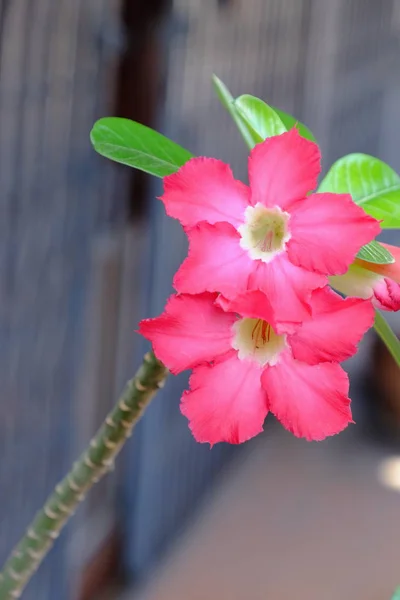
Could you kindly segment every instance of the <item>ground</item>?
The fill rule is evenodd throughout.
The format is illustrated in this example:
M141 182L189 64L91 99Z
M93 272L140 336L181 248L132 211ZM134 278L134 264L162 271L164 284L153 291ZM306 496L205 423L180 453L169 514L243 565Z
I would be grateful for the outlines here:
M354 434L344 434L326 442L311 444L294 438L276 427L248 445L248 450L241 462L231 465L208 500L191 528L179 539L170 555L145 589L126 595L123 600L283 600L291 598L298 600L390 600L393 590L400 581L398 542L400 538L400 495L380 482L379 475L383 460L388 457L379 447L358 439Z

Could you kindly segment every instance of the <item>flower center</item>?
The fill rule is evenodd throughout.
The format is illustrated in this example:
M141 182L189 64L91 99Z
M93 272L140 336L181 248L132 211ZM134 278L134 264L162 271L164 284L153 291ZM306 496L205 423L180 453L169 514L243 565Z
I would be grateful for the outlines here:
M267 364L274 365L278 362L278 358L280 354L286 346L286 336L276 334L270 324L260 319L244 318L239 320L233 325L234 335L232 343L233 348L238 351L238 355L239 359L251 359L263 366Z
M266 263L270 262L274 257L284 251L287 243L291 237L288 226L290 215L282 210L278 207L268 208L259 203L252 207L248 207L245 211L245 221L238 229L241 236L240 244L243 249L247 250L250 257L254 260L261 260Z

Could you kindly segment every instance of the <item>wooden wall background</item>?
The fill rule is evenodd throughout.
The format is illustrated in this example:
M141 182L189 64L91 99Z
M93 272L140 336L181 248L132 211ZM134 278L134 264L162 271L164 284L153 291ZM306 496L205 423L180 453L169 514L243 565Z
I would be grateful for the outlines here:
M1 0L0 67L0 333L1 360L0 443L0 563L22 533L36 510L77 453L81 444L73 417L82 357L84 317L91 271L91 247L95 238L124 222L126 209L123 189L117 189L118 171L95 155L90 146L89 132L95 119L109 111L119 49L119 2L105 0ZM67 598L71 581L66 566L68 531L25 592L24 599ZM82 415L88 407L81 406Z

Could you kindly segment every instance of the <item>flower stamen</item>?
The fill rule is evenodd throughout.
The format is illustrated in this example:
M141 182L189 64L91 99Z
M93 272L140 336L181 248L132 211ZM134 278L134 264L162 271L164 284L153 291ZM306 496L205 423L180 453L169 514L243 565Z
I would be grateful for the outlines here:
M242 248L248 251L250 258L268 263L277 255L284 251L291 236L288 227L289 214L283 211L278 207L268 208L261 204L257 204L256 206L247 208L245 212L245 223L238 228L241 237L240 244Z
M235 335L232 344L233 348L237 350L239 359L250 359L255 361L262 365L268 364L273 365L277 362L280 354L286 346L286 336L277 334L268 322L261 319L244 318L237 321L234 325L234 329Z
M260 319L259 318L253 328L251 336L255 343L255 347L258 349L262 348L266 343L270 341L271 333L271 328L270 324Z

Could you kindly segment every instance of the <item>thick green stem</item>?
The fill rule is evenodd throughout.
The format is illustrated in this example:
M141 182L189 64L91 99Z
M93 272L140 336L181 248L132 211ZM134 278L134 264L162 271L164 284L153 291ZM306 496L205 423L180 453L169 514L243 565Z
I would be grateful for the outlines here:
M384 343L399 367L400 367L400 341L393 331L390 326L380 312L375 311L375 318L374 327L377 333L380 337Z
M0 600L10 600L20 597L25 586L44 558L62 529L90 488L112 468L113 462L152 398L165 382L167 371L163 364L158 361L153 354L148 353L134 378L128 382L116 406L109 414L87 449L73 466L70 472L57 486L33 521L5 564L0 574Z

